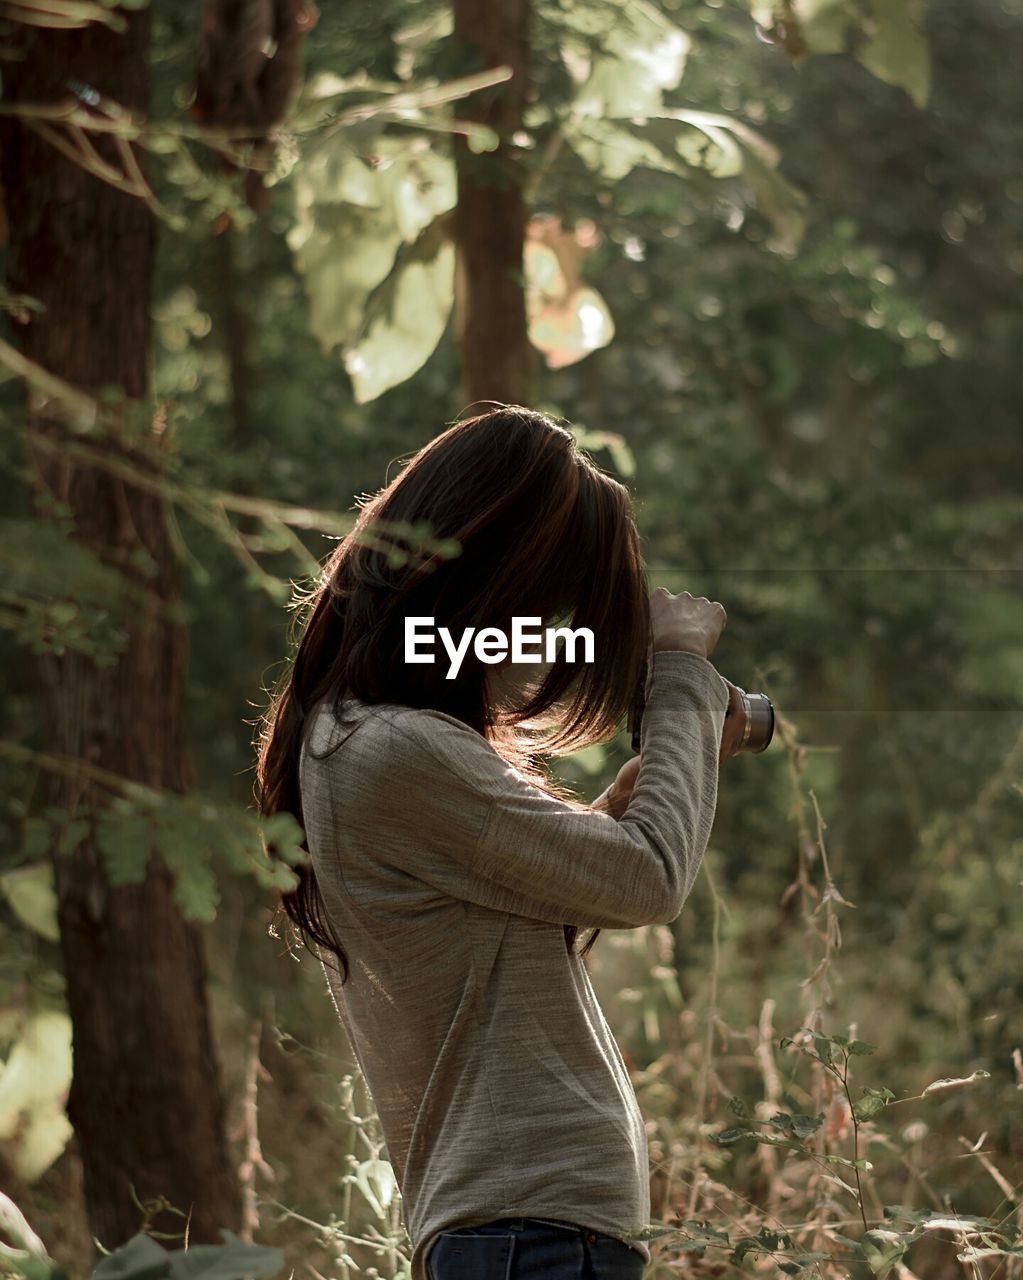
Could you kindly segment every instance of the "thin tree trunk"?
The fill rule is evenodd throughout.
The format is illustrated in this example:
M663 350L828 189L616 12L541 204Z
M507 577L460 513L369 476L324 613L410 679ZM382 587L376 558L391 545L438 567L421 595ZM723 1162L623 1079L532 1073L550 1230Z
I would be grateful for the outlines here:
M213 301L220 323L214 330L221 329L222 347L228 369L230 393L230 422L235 447L244 447L244 442L251 440L251 408L256 372L249 357L251 345L251 326L249 309L244 300L245 270L240 260L241 249L238 234L232 225L228 225L216 238L212 247L215 257L215 296Z
M135 1201L148 1202L150 1227L183 1235L187 1218L153 1208L161 1196L188 1216L188 1240L220 1243L219 1227L240 1228L240 1194L224 1131L224 1110L206 1000L201 933L183 920L171 896L172 880L160 856L153 854L144 884L112 890L91 835L70 854L53 854L66 994L73 1025L73 1080L67 1105L83 1167L84 1190L92 1231L105 1248L114 1248L138 1231L145 1217ZM102 667L78 652L40 660L46 705L45 750L151 786L181 792L188 784L183 713L187 634L174 612L178 579L162 499L60 449L68 432L38 403L29 411L30 457L38 498L62 500L74 515L74 537L149 593L151 603L122 620L129 642L115 665ZM143 202L86 172L12 114L0 117L3 182L9 226L8 285L37 299L46 308L15 328L28 357L79 388L115 385L137 399L149 391L150 296L155 242L154 219ZM16 26L2 76L5 105L60 101L77 81L143 114L147 109L149 8L123 13L128 30L118 34L99 23L67 32ZM139 431L133 447L108 437L94 442L106 455L156 474L160 470L158 432ZM50 804L88 818L105 800L91 782L53 777L47 797ZM93 135L98 150L112 164L119 164L114 145ZM40 500L39 520L52 518Z
M496 152L474 154L463 139L456 137L457 207L454 220L457 249L456 288L456 320L467 400L493 399L511 403L528 402L534 357L527 335L523 271L523 245L528 214L522 192L523 173L510 140L521 127L527 91L529 48L529 0L453 0L455 40L468 47L475 66L490 68L507 64L514 72L512 80L476 94L460 105L459 116L494 127L502 141Z

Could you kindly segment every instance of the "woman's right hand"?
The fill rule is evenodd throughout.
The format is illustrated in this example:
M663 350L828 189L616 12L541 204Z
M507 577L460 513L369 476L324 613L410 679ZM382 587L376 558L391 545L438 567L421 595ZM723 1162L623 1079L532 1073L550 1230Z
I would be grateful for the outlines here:
M705 597L695 598L687 591L674 595L662 587L650 594L650 614L653 652L665 650L686 650L706 658L712 653L727 621L727 614L720 602L711 602Z

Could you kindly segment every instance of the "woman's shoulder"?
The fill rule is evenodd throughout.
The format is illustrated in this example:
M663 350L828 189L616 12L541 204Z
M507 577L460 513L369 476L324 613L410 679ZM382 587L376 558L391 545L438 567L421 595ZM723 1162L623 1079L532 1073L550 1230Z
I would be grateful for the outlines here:
M309 735L321 741L328 737L333 742L350 741L363 756L387 757L391 762L417 762L428 766L431 761L457 770L466 761L495 758L498 754L482 735L459 719L442 711L388 702L369 703L350 695L338 701L333 698L322 699L310 713Z

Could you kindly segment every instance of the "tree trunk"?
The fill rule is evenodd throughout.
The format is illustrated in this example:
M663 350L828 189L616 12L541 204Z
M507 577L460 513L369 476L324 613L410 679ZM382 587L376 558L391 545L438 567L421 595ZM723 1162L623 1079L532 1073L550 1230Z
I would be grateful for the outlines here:
M457 204L454 221L457 250L456 287L456 320L467 400L493 399L511 403L528 402L534 357L527 335L523 266L523 246L528 214L522 192L523 172L510 139L520 128L527 94L529 0L453 0L455 40L467 47L474 69L506 65L513 69L512 80L473 95L459 106L459 117L484 123L496 130L501 140L497 151L475 155L462 137L456 136Z
M171 896L172 878L159 855L152 856L144 884L111 890L91 834L71 854L53 855L66 995L73 1026L73 1080L67 1105L83 1167L84 1192L92 1230L104 1248L115 1248L146 1224L183 1237L187 1218L156 1207L164 1199L187 1216L188 1241L220 1243L219 1227L240 1228L240 1194L224 1131L224 1111L206 1001L204 952L198 928L184 922ZM29 453L37 498L65 502L74 517L74 537L149 593L150 604L121 621L129 642L115 665L103 667L74 651L41 659L41 676L46 705L45 750L68 759L69 773L50 780L47 802L87 818L102 806L105 795L83 774L75 777L77 763L170 791L185 791L188 773L183 720L186 633L175 611L178 577L162 498L73 455L56 414L34 400L28 409ZM0 116L3 182L9 227L8 285L45 306L16 328L27 357L80 389L114 385L138 400L149 394L150 297L155 240L154 219L143 201L84 171L19 119ZM60 101L77 81L140 113L147 111L149 8L126 13L127 31L117 34L101 23L65 32L16 26L2 74L5 105ZM159 431L137 429L132 446L106 435L88 442L105 457L159 475ZM97 151L122 168L111 140L92 133ZM51 519L49 505L38 502L38 518Z

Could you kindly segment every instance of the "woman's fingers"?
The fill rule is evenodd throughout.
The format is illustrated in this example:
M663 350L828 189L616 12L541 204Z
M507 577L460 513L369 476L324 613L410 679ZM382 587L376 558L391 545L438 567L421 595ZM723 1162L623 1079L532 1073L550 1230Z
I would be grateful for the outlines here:
M629 759L619 771L608 793L607 806L609 812L617 819L623 815L629 804L638 776L641 760L638 755Z
M724 725L719 755L719 767L735 750L744 733L746 725L745 705L739 688L723 677L729 689L729 703L726 709Z

